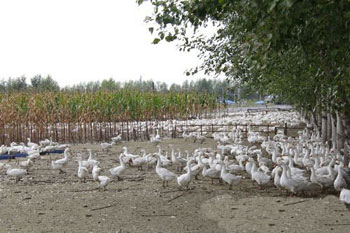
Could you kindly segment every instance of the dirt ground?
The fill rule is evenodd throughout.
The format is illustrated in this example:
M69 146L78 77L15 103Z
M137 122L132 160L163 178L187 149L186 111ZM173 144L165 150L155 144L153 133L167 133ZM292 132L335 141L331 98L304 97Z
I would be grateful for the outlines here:
M59 174L51 169L49 158L56 159L62 157L62 154L43 155L35 164L31 173L18 183L14 184L14 179L8 179L3 171L1 172L0 189L0 232L219 232L348 232L350 227L350 213L335 195L323 195L317 190L309 197L303 198L280 196L279 192L272 183L261 190L249 179L244 179L232 190L228 190L228 186L216 183L212 185L210 179L205 179L201 176L190 185L191 191L179 191L177 185L174 181L169 184L169 188L163 189L159 178L156 173L154 168L139 171L135 168L127 168L123 181L114 181L110 183L106 191L96 190L97 185L90 176L86 183L81 183L77 176L77 163L74 157L69 163L66 170L67 174ZM95 158L101 162L100 166L104 168L103 175L109 176L109 168L119 165L118 158L123 146L128 147L129 151L137 153L144 148L148 153L158 151L150 142L126 142L115 146L108 152L103 152L98 144L71 145L74 151L84 153L85 158L89 157L85 148L91 148L95 153ZM203 144L195 143L182 139L168 139L161 142L162 149L169 151L168 144L174 144L175 148L192 151L199 147L215 147L215 142L209 139ZM169 168L175 172L174 167ZM14 160L9 163L14 164Z

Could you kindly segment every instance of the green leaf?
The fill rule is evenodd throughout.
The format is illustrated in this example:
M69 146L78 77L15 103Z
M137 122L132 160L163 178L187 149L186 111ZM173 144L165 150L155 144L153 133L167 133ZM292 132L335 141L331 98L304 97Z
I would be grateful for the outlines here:
M169 35L165 37L165 40L168 42L170 42L176 39L176 36L172 36L169 32Z
M284 5L288 8L292 7L295 2L295 0L285 0L284 3Z
M350 19L350 11L344 13L344 18L349 19Z
M164 39L164 35L165 37L164 32L160 32L159 35L160 39Z
M149 27L148 29L151 34L153 34L154 28L153 27Z
M161 39L157 38L155 38L152 43L153 44L158 44L159 43Z
M277 2L275 1L274 0L269 8L268 12L274 11L273 10L276 6Z

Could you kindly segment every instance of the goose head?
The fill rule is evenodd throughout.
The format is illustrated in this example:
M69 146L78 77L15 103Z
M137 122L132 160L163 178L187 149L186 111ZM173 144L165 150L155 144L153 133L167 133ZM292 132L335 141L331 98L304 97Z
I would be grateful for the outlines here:
M124 153L128 153L128 148L125 146L122 147L122 152Z

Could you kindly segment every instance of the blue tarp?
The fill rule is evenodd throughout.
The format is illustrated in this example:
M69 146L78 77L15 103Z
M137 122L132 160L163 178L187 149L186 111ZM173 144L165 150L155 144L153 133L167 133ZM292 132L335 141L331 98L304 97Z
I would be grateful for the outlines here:
M26 157L29 155L25 153L19 153L17 154L6 154L0 155L0 160L11 159L13 159L17 157ZM53 153L58 154L64 153L64 150L54 150L54 151L42 153L39 153L42 155L49 154Z
M262 100L258 100L260 101L257 101L254 103L258 104L262 104L266 103Z

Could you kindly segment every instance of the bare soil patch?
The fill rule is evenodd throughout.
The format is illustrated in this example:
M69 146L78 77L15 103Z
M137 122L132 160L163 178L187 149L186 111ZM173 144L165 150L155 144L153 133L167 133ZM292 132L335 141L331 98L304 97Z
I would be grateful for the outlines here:
M1 171L0 192L1 201L0 206L0 232L220 232L345 232L350 226L350 213L339 200L336 196L329 196L321 195L319 190L312 194L312 198L301 198L279 196L279 191L270 184L262 190L258 190L258 186L249 179L245 179L232 190L228 190L228 186L216 183L212 185L210 180L200 176L198 180L194 180L189 191L179 191L176 182L171 182L169 188L163 190L161 182L154 169L146 169L139 171L135 168L128 168L122 181L114 181L110 183L106 191L95 190L98 184L89 178L86 183L81 183L76 175L78 164L74 159L68 163L66 174L59 174L51 169L50 159L62 158L62 154L45 155L35 163L31 173L18 183L14 185L14 180L6 178L5 171ZM101 162L100 166L104 169L103 174L109 176L109 168L119 165L118 158L123 146L127 146L130 152L138 152L144 148L148 153L157 151L154 145L148 142L126 142L115 146L108 152L102 152L99 144L86 144L72 145L72 150L83 153L86 159L88 155L86 149L91 148L96 154L95 158ZM202 144L182 139L170 139L161 141L161 148L168 151L168 144L174 144L175 148L192 151L199 147L216 147L215 141L209 139ZM288 205L286 204L302 201L302 202ZM175 171L175 167L170 167L171 170ZM9 163L14 164L14 160Z

